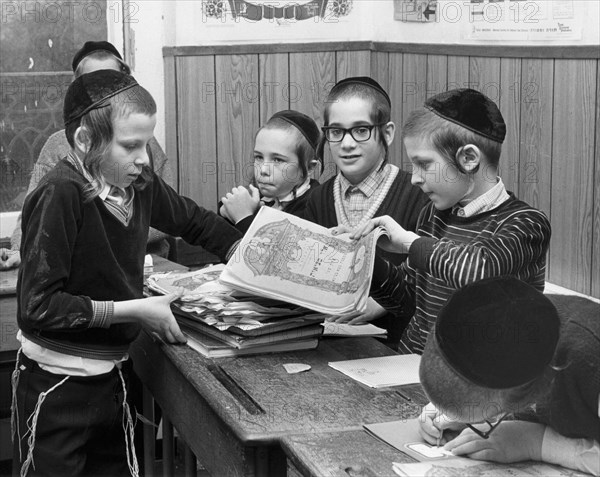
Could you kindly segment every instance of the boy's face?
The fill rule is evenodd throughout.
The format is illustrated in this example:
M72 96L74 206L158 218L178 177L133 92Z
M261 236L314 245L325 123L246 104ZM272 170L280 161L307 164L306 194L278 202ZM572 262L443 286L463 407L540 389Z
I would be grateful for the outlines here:
M156 119L156 115L149 116L141 113L132 113L127 116L115 119L113 123L114 136L100 168L102 174L108 184L125 188L135 181L142 172L142 167L149 165L149 159L146 148L149 141L153 136Z
M405 137L404 142L407 154L412 164L412 184L420 187L422 191L426 194L438 210L446 210L459 203L471 191L471 180L467 175L459 171L455 165L449 162L436 150L430 145L428 141L418 137Z
M255 140L254 155L254 174L257 185L262 195L269 198L282 198L289 194L296 185L304 181L299 163L299 159L296 150L297 138L286 130L278 129L263 129L258 132Z
M370 139L364 142L356 142L348 131L341 142L329 143L333 159L343 175L353 184L358 184L368 176L375 168L383 157L384 153L377 128L373 128ZM371 104L362 98L351 97L345 99L341 99L331 105L329 111L329 127L337 127L347 129L358 126L370 126L374 124L371 118Z

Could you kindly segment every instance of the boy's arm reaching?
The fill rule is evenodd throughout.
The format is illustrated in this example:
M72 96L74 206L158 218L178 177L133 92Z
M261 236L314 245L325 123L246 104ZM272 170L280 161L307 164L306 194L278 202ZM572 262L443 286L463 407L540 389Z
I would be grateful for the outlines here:
M374 263L374 268L370 291L370 296L380 305L388 311L399 317L409 317L413 315L415 310L414 275L414 271L409 268L407 262L403 262L399 267L381 257L376 255Z
M222 261L226 262L232 254L243 234L224 218L219 216L214 212L200 207L191 199L181 196L154 174L153 199L150 225L170 235L183 238L187 242L193 245L200 245L208 251L218 256Z
M505 275L516 275L526 267L530 267L536 263L543 267L551 235L550 223L543 213L534 209L529 209L516 212L504 220L492 234L482 234L467 243L459 243L447 238L438 239L426 237L421 237L412 243L409 250L409 261L412 267L425 270L434 276L444 281L450 286L457 289L475 281L489 277Z

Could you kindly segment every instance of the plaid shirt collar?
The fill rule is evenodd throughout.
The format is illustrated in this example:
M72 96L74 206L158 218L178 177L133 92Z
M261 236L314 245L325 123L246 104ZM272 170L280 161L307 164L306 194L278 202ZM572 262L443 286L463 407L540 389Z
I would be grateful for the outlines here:
M372 172L358 184L354 185L350 183L346 177L340 172L339 174L340 186L340 190L342 194L342 197L347 197L348 194L356 190L361 192L366 198L371 198L375 192L376 192L387 176L387 168L383 167L383 160L382 158Z
M93 182L93 177L84 166L82 160L72 151L68 154L67 159L84 177L89 183ZM104 187L100 193L99 198L103 201L105 201L109 194L111 190L111 185L105 183ZM126 202L128 205L131 201L131 193L126 193L127 198Z

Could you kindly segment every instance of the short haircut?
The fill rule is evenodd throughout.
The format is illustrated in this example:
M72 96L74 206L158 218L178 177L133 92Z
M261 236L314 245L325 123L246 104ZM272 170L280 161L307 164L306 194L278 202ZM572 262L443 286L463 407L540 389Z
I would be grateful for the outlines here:
M118 67L117 70L122 72L126 74L131 74L131 70L129 66L119 58L112 53L106 50L95 50L89 54L84 57L79 63L74 73L75 78L81 76L85 62L89 59L104 60L109 59L113 59Z
M70 145L74 148L74 135L79 125L85 129L90 147L83 158L84 166L93 179L84 192L86 200L90 200L99 195L105 185L105 180L100 171L102 162L110 148L114 137L114 120L125 118L132 114L144 114L152 117L157 110L155 101L147 90L138 84L131 88L114 95L107 100L110 106L92 109L80 118L68 124L66 128L66 134ZM143 188L149 177L145 171L141 175L142 180L137 186Z
M378 139L384 150L384 163L388 161L389 152L389 148L385 138L385 126L391 119L391 107L385 96L374 88L365 84L351 82L333 88L326 98L323 114L324 122L324 126L329 126L330 106L338 101L355 97L363 99L371 105L370 119L373 123L381 125L376 128L378 132ZM319 143L317 150L317 155L323 162L324 148L327 141L324 134Z
M409 115L402 128L402 140L409 138L420 138L425 140L445 158L450 163L455 165L461 172L466 173L456 160L456 155L460 148L468 144L473 144L481 150L488 164L494 167L498 167L502 147L501 143L494 141L447 120L442 118L426 108L422 108L412 111Z

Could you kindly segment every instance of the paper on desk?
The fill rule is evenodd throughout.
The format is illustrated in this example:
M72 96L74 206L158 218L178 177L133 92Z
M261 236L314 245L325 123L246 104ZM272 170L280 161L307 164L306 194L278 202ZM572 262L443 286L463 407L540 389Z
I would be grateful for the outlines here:
M361 383L373 388L377 388L419 383L419 373L420 355L412 354L400 355L332 362L328 363L329 366L343 373Z
M382 441L420 461L430 461L436 459L454 457L450 452L444 450L440 447L428 445L422 438L419 433L419 423L418 419L410 419L380 423L368 424L364 425L365 430ZM417 446L422 445L422 450Z
M386 336L387 332L386 330L369 323L357 325L350 325L345 323L327 322L327 321L322 324L324 328L323 336L342 336L346 337L353 336L363 336L382 337Z

